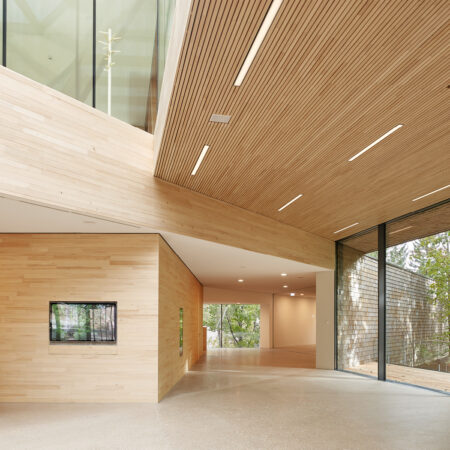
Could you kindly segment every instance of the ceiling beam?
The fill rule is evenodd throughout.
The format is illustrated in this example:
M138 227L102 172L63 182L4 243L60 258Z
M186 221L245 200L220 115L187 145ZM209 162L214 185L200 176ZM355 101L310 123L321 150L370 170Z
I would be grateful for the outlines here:
M152 135L107 115L63 94L2 67L0 72L0 193L3 196L131 225L149 228L159 232L167 231L293 260L329 269L334 267L334 242L249 211L236 207L153 177Z

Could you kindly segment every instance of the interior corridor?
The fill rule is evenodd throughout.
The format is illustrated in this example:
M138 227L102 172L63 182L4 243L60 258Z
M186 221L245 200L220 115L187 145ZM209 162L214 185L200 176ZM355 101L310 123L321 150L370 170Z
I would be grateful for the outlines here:
M394 449L448 449L449 396L400 384L379 382L360 376L341 372L300 367L311 364L311 348L260 350L254 349L221 349L209 351L182 379L160 404L0 404L0 436L2 448L89 449L107 448L112 449L204 449L217 448L250 449L272 448L375 449L385 448Z
M208 349L193 369L197 371L221 370L225 371L232 370L245 370L251 372L264 372L268 367L291 368L315 368L315 359L316 345L304 345L302 346L295 346L272 349L244 348L239 349L235 348Z

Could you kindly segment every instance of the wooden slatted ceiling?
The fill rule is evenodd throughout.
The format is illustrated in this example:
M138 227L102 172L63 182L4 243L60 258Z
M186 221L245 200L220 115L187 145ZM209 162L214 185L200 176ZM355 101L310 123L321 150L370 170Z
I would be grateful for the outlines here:
M242 85L235 88L234 81L271 2L223 1L194 0L180 60L155 173L160 178L331 239L338 239L390 219L447 198L450 188L415 202L414 198L449 184L450 151L448 94L448 29L449 7L447 1L404 1L396 0L355 2L333 1L284 1ZM348 159L398 124L406 125L351 163ZM196 176L190 175L204 144L210 145L210 149ZM228 125L208 122L212 113L229 114L232 118ZM279 208L300 193L304 196L280 213ZM360 225L338 234L333 232L356 222Z

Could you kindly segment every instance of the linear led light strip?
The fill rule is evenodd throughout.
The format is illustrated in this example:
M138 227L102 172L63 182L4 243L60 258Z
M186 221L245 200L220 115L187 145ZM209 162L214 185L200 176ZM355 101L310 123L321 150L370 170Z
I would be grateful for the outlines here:
M280 211L281 211L288 206L304 195L302 194L300 194L294 198L277 210Z
M206 144L203 148L199 157L191 174L192 175L196 175L197 172L209 148L208 144L207 146Z
M343 228L334 232L334 234L336 234L343 231L353 227L359 224L358 222L356 223L355 223L346 227Z
M348 161L352 161L354 160L373 147L380 142L403 126L403 124L400 124L390 130L382 136L368 146L366 147L358 153L349 159Z
M241 85L262 43L282 3L282 0L273 0L271 5L268 11L252 45L247 55L236 79L234 85L239 86Z
M402 231L407 230L412 228L412 226L408 226L391 232L389 233L390 235L398 233Z
M450 185L447 185L445 186L433 191L418 197L412 200L412 201L416 201L428 196L446 189L450 187Z

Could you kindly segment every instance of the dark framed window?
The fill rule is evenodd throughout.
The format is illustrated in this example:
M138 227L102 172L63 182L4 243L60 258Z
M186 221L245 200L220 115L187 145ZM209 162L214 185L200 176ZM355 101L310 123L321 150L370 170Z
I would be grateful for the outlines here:
M50 302L49 307L49 338L51 343L82 343L105 344L114 344L117 339L117 302L100 303L96 302Z
M180 356L183 355L183 312L183 308L180 308L179 311L179 352Z
M450 200L443 201L389 221L336 242L335 342L335 368L397 382L402 382L440 391L450 392L450 337L449 290L450 268Z

